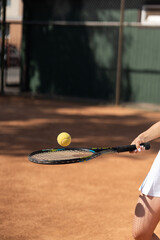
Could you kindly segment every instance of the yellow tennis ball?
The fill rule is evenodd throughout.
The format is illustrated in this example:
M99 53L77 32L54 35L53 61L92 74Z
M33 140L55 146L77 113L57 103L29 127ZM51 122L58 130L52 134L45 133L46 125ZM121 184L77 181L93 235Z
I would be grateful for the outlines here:
M71 142L71 137L68 133L64 132L63 132L59 134L57 138L57 140L58 144L64 147L68 146Z

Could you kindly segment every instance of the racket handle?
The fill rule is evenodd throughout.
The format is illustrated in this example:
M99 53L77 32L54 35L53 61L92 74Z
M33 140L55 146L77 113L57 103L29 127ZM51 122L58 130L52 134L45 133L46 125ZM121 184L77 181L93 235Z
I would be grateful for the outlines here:
M125 146L117 147L116 150L118 152L129 152L127 151L131 152L135 150L136 150L136 145L129 145ZM148 143L143 143L139 145L146 147L145 148L145 150L149 150L150 148L150 144Z

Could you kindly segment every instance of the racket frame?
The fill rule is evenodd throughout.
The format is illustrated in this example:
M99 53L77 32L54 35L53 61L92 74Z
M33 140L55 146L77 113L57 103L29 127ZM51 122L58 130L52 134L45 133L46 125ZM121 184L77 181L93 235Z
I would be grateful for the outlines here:
M43 164L51 165L60 164L66 164L82 162L90 160L99 156L106 153L110 153L119 152L117 153L124 152L131 152L137 149L135 145L127 145L125 146L112 147L102 148L62 148L46 149L35 151L29 154L28 157L29 161L34 162L32 163ZM63 151L77 151L88 152L92 153L91 155L87 156L70 159L55 160L51 160L43 159L43 158L39 160L34 157L35 155L40 154L54 152ZM140 144L145 147L146 151L150 149L150 145L151 144L147 143Z

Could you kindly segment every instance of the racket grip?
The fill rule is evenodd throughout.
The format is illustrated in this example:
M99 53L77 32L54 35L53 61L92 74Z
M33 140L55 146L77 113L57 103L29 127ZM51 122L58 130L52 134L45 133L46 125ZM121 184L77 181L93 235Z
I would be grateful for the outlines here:
M117 152L129 152L127 151L131 152L135 150L136 150L136 145L129 145L125 146L117 147ZM146 147L145 148L145 150L149 150L150 148L150 144L148 143L143 143L139 145Z

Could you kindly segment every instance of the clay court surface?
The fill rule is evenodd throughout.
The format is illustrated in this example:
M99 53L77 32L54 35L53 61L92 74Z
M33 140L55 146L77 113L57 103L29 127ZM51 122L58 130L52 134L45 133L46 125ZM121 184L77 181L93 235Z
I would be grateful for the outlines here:
M125 107L118 107L58 100L46 100L30 98L16 97L0 97L0 173L0 240L106 240L132 240L131 232L132 220L137 199L139 193L138 188L146 175L159 149L160 141L153 141L151 150L138 154L123 153L119 154L111 154L83 163L54 166L50 166L34 164L28 161L27 156L31 151L47 148L58 147L56 140L57 135L62 131L66 131L70 133L72 137L72 142L71 147L97 147L123 145L130 144L133 139L141 132L160 119L160 111L147 110ZM156 228L156 233L160 235L160 225Z

